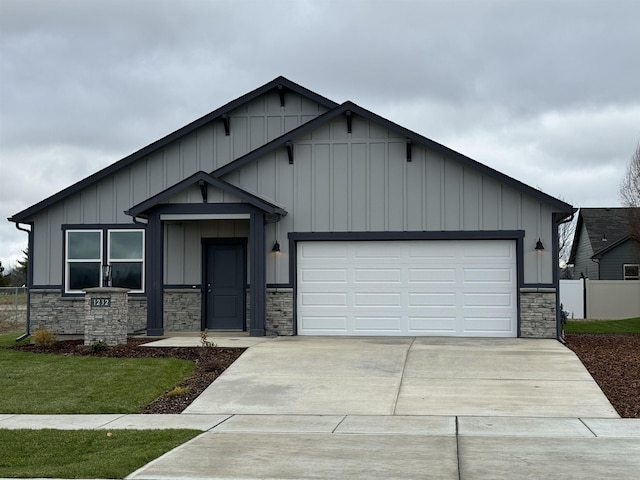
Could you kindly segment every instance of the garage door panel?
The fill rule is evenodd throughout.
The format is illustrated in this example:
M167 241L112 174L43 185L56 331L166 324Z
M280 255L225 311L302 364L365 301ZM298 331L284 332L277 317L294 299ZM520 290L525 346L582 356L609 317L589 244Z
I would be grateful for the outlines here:
M364 242L362 243L353 244L353 258L361 260L369 260L373 259L376 261L393 260L397 260L401 258L401 254L397 249L391 248L382 251L376 244L379 242Z
M301 297L301 305L304 307L320 306L329 308L342 307L347 307L347 294L343 292L323 292L321 293L304 293Z
M513 281L513 271L509 268L497 268L465 268L463 271L463 278L465 283L478 283L482 284L491 283L503 283L511 284Z
M499 318L499 317L484 318L474 317L464 318L464 333L492 333L492 336L510 336L511 322L512 322L510 317Z
M426 249L418 243L413 243L408 245L407 254L407 259L414 260L429 259L430 262L436 262L451 261L455 260L457 253L456 249L451 249L452 245L447 245L448 242L433 242L428 249Z
M462 258L469 260L478 260L487 263L503 260L510 261L515 255L515 253L511 242L505 241L479 241L472 247L474 248L463 249L462 254Z
M401 297L400 293L356 293L354 296L354 307L386 306L391 306L400 308L401 301Z
M402 280L402 271L398 268L387 268L383 269L379 268L354 268L354 283L382 283L386 284L391 283L400 283Z
M456 317L408 317L408 323L409 333L422 334L435 334L439 333L451 335L455 334L456 330Z
M513 303L511 294L507 293L468 293L463 295L464 303L464 308L475 307L512 307Z
M304 270L299 280L305 283L346 283L348 274L347 269L310 268Z
M373 331L378 332L399 333L403 330L401 328L402 318L399 316L354 316L354 328L355 332L368 332Z
M298 333L313 335L392 335L517 336L516 267L515 241L461 241L378 241L298 242L298 264L297 307Z
M344 334L347 330L347 316L337 316L323 315L321 316L305 316L299 317L300 327L302 330L312 332L311 334L323 334L321 333L330 331L334 334Z
M456 304L456 293L409 293L409 307L425 307L425 306L445 308L454 308Z
M452 284L456 284L456 270L452 268L414 268L410 267L406 270L408 274L407 279L408 283L427 283L444 284L442 283Z
M332 244L325 242L307 242L305 243L301 243L298 247L299 254L301 258L314 259L340 259L345 260L347 257L347 245L342 245Z

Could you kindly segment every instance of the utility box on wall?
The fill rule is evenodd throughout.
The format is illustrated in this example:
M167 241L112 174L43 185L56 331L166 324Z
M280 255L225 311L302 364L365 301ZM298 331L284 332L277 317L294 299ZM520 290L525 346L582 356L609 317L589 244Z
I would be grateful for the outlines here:
M127 344L128 316L128 295L129 289L109 287L103 288L93 288L85 289L85 316L84 345L91 345L97 342L103 342L109 345Z

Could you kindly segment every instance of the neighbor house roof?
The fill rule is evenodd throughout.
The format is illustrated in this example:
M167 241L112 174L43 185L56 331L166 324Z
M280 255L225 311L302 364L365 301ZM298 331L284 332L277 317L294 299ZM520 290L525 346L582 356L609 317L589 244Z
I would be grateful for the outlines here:
M589 241L593 251L594 256L599 254L615 245L622 243L632 235L632 216L634 211L638 211L639 209L619 207L621 208L581 208L579 213L575 235L569 260L569 263L574 263L583 228L585 225Z
M270 91L277 90L286 92L291 91L318 103L329 109L335 108L338 104L335 102L309 90L281 76L280 76L270 82L234 100L162 138L84 179L9 218L9 221L18 222L26 221L33 215L50 206L128 166L140 159L191 133L202 126L219 119L224 115Z

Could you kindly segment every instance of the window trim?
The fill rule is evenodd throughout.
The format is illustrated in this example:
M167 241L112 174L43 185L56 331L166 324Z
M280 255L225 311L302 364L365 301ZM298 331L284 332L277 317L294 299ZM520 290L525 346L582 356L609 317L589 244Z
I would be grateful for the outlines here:
M635 263L631 264L632 263L628 264L623 264L623 280L640 280L640 264ZM627 267L635 267L638 271L638 275L627 275Z
M141 274L141 289L130 290L129 294L145 294L146 282L146 230L137 226L121 226L117 225L101 226L68 225L63 227L63 264L63 294L72 296L85 293L81 290L69 289L70 280L69 276L70 274L69 263L95 263L99 262L101 266L110 265L113 263L142 263ZM142 257L139 259L116 259L112 261L110 257L110 233L120 231L134 231L142 233ZM100 259L69 259L69 239L68 234L75 232L100 232ZM101 271L100 276L99 287L103 287L103 277Z

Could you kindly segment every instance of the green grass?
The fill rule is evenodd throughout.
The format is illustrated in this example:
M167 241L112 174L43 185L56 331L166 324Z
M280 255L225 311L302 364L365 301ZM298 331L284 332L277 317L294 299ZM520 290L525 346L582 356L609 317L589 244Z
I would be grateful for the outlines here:
M195 430L83 430L69 431L68 430L0 430L0 477L12 477L35 478L39 477L70 478L123 478L157 457L203 432Z
M640 317L627 319L617 320L578 321L568 321L565 327L565 333L580 333L603 334L640 334Z
M10 350L0 348L0 412L16 414L88 414L111 413L138 413L144 407L193 373L195 366L191 361L166 358L113 358L40 354ZM18 334L0 335L0 346L13 345Z

